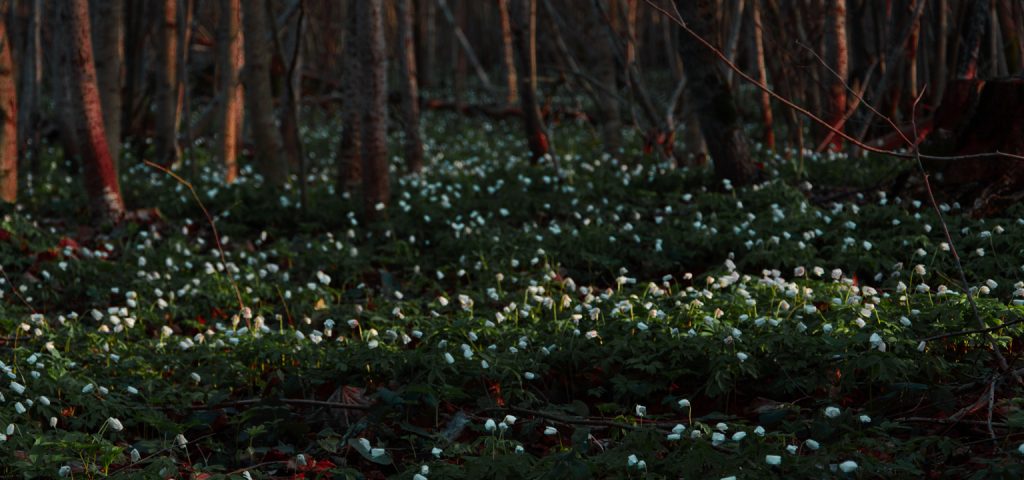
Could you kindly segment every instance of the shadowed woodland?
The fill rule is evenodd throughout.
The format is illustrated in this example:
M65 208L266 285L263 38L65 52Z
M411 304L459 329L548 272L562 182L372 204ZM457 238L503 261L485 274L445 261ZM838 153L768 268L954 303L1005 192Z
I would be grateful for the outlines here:
M1010 0L0 0L0 415L0 475L4 478L829 478L1019 478L1024 475L1024 364L1020 361L1024 314L1024 1Z

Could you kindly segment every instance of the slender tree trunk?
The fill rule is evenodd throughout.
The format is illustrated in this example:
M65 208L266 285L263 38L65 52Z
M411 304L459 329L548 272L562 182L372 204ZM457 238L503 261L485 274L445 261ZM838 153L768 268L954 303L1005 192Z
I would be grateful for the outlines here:
M434 0L419 0L418 6L422 8L417 12L422 12L417 25L421 26L421 35L417 44L422 49L416 57L420 63L417 70L420 85L425 88L432 88L435 84L435 71L437 63L437 8Z
M287 182L289 164L282 157L282 139L274 117L274 97L271 86L270 69L271 54L273 50L270 37L274 33L268 21L265 0L243 0L243 21L245 41L245 94L256 150L255 154L257 170L261 173L267 185L277 188Z
M220 88L223 99L220 106L220 137L219 152L225 171L225 182L230 184L237 178L239 170L237 160L239 142L243 124L244 100L241 79L241 70L244 62L243 39L241 27L241 0L220 0L221 9L220 16L220 32L222 37L218 44L220 48L219 54Z
M735 62L738 51L738 45L740 39L746 5L744 0L731 0L732 8L730 9L734 16L726 43L726 49L724 52L729 60ZM734 72L729 69L725 69L725 76L727 84L732 85ZM751 3L757 3L758 0L755 0Z
M385 36L383 26L383 0L360 0L357 7L360 21L359 32L359 49L362 71L362 125L361 146L364 211L368 218L379 218L383 213L379 208L386 207L390 198L390 189L386 137L387 123L387 53L385 47Z
M936 37L936 51L934 73L933 75L936 80L935 84L935 88L932 94L933 103L939 103L944 95L948 74L948 34L949 30L948 23L948 0L936 0L935 5L938 11L937 14Z
M596 104L597 113L596 117L600 121L601 133L605 151L613 155L618 155L622 146L621 132L623 128L618 91L617 71L614 52L614 45L596 5L586 10L585 28L585 46L583 50L585 62L592 66L594 77L599 86L596 90L598 97Z
M1014 17L1013 6L1010 0L995 0L998 13L998 18L1003 39L1003 48L1009 74L1014 75L1019 74L1024 67L1024 38L1019 30L1020 26Z
M155 144L157 161L168 165L177 164L180 158L177 137L179 120L178 115L178 29L177 0L163 0L160 6L159 35L156 83Z
M84 143L79 139L73 100L72 69L73 41L68 30L70 23L66 5L51 3L49 9L52 54L47 56L50 84L54 105L53 117L57 127L60 144L70 172L77 173L81 166L82 157L81 148ZM37 173L41 162L35 160L32 165L33 173Z
M714 54L689 34L681 35L681 51L691 93L690 98L694 103L704 136L714 163L716 176L722 180L728 179L735 184L749 184L756 178L756 171L750 156L746 138L741 127L738 114L731 92L726 84ZM684 21L703 39L714 38L712 26L714 8L712 0L677 0L676 5Z
M831 27L829 31L834 47L832 51L834 57L829 62L837 74L832 78L829 92L829 106L828 110L829 122L834 127L842 129L847 107L846 83L849 77L848 55L846 25L846 0L832 0L830 13ZM842 149L843 142L841 137L837 135L832 137L830 148L835 151Z
M532 38L531 32L535 33L530 18L535 16L534 0L510 0L510 10L513 36L515 41L517 57L519 61L519 67L523 74L519 90L524 122L524 126L532 161L534 164L549 151L548 137L545 133L539 105L536 95L536 65L535 42Z
M191 90L189 86L189 72L193 17L194 13L194 0L181 0L179 7L178 40L178 68L175 86L176 109L175 116L178 120L178 124L183 130L183 134L180 139L176 137L176 147L179 152L183 152L187 157L193 176L197 175L198 169L194 159L187 155L190 150L192 142L191 115Z
M95 36L96 52L96 68L100 90L108 147L116 169L120 158L121 138L121 88L122 68L124 64L124 46L125 0L104 0L96 3L96 22L97 30L93 32Z
M280 57L284 63L285 73L279 77L283 80L283 88L281 94L282 116L280 129L283 143L283 151L290 167L300 173L300 180L304 169L303 147L299 129L299 108L298 104L301 94L302 44L307 23L305 17L305 5L304 0L297 0L298 7L298 13L294 28L289 29L288 37L285 43L281 46ZM300 181L300 187L305 184Z
M71 83L73 87L72 102L74 106L78 136L83 142L81 150L85 186L90 198L90 204L93 214L102 221L117 222L123 217L125 209L117 176L107 143L107 139L104 129L102 107L94 62L88 5L88 0L67 0L67 4L59 7L69 18L67 22L71 49L72 75Z
M146 62L145 47L151 23L148 19L146 8L150 3L146 0L127 0L125 39L124 45L126 62L124 66L125 87L122 99L122 134L139 138L143 136L142 114L147 110L149 102L144 100L146 93ZM144 146L144 142L136 142L136 148L140 149ZM161 6L154 3L152 8Z
M755 0L751 5L751 12L754 28L754 50L756 61L758 77L758 81L762 84L767 85L768 83L763 40L763 28L761 17L761 7L759 2ZM761 91L760 99L762 114L762 120L764 132L763 141L766 147L771 150L775 150L775 138L773 124L773 115L771 107L771 100L770 96L767 92ZM837 2L841 2L845 0L837 0Z
M31 0L22 64L19 69L18 98L18 146L23 155L31 150L32 163L38 155L39 131L38 125L39 117L39 99L42 86L42 16L43 4L42 0ZM31 149L29 147L31 135Z
M419 130L420 126L419 96L416 71L415 45L413 35L413 5L411 0L398 0L399 52L398 56L401 74L403 124L405 135L405 152L407 167L411 172L421 172L423 165L423 145Z
M344 95L342 110L342 132L337 156L338 178L338 192L347 192L362 181L362 166L361 147L362 117L361 90L363 73L359 55L359 33L360 21L355 2L350 2L347 14L347 26L343 45Z
M441 10L445 18L452 27L457 41L465 57L472 65L477 76L485 88L491 89L492 85L486 71L480 63L470 43L464 33L459 22L448 6L446 0L437 0L437 5ZM460 0L461 3L466 0Z
M9 3L5 0L0 0L0 200L6 202L13 203L17 200L18 184L18 103L16 92L16 76L12 59L11 43L7 30L7 22Z
M978 77L978 64L982 40L985 34L988 21L988 10L989 0L969 0L967 6L965 24L963 28L963 36L957 57L956 78L960 80L971 80Z
M508 0L498 0L498 7L502 32L503 60L506 75L507 91L506 102L509 106L515 104L518 98L517 78L517 74L514 57L514 50L512 40L512 34L508 6Z

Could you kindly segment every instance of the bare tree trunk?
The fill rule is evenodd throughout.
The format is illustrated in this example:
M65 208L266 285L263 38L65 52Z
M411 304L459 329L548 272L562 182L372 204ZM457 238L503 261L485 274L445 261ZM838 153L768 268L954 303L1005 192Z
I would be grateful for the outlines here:
M364 210L367 218L379 218L390 199L390 189L386 137L387 123L387 56L383 23L383 0L360 0L357 7L360 21L359 33L360 41L359 50L363 73L361 94L363 108L361 145Z
M142 137L144 113L149 110L149 102L144 98L146 94L146 63L145 47L151 26L147 14L147 5L151 8L162 7L154 3L150 7L150 3L146 0L127 0L125 40L125 54L126 62L124 66L125 87L122 99L122 135ZM140 150L145 144L141 142L135 142L136 148Z
M398 36L399 50L400 76L401 80L403 123L405 135L405 152L407 167L411 172L421 172L423 165L423 145L419 130L420 122L419 96L416 71L415 45L413 35L413 6L411 0L398 0L398 22L399 32Z
M67 5L50 3L48 18L52 19L48 25L52 40L52 55L47 55L50 85L54 103L53 119L57 125L60 144L70 172L77 173L81 165L82 156L80 151L83 144L78 138L73 98L72 69L73 40L67 30L69 25ZM41 165L36 160L32 166L34 174Z
M704 136L714 163L716 176L722 180L729 179L735 184L749 184L756 178L756 171L750 156L746 138L741 128L736 107L731 92L725 82L718 65L718 60L711 51L690 35L681 35L681 51L691 93L690 98L694 103ZM684 21L702 38L713 38L712 21L711 15L714 10L712 0L677 0L676 4Z
M731 11L734 15L727 40L725 54L730 61L735 61L738 51L738 45L741 34L741 30L743 23L745 6L745 0L732 0L732 6ZM727 84L732 85L734 72L729 69L725 69L725 76ZM751 3L757 3L758 0L755 0Z
M362 78L364 74L359 56L359 32L360 22L355 1L351 2L348 9L343 50L344 90L343 94L342 117L343 128L337 155L338 179L338 192L346 192L362 181L362 159L361 155L362 109L360 90L363 82Z
M178 120L178 124L183 128L184 133L180 138L176 135L176 149L186 155L194 177L198 174L198 169L194 159L188 156L192 143L191 114L191 90L189 86L189 73L192 27L194 11L194 0L181 0L178 12L179 16L178 31L178 68L175 86L176 109L175 116Z
M1002 36L1003 42L1003 51L1007 69L1009 74L1014 75L1019 74L1024 66L1024 38L1019 30L1020 25L1015 21L1013 9L1010 0L995 0L995 6L997 10L997 18Z
M301 94L302 43L308 22L305 21L305 5L304 0L296 0L298 13L294 28L289 29L287 41L281 46L280 57L285 65L285 73L281 76L284 88L281 95L282 115L280 130L282 135L283 151L290 167L299 172L300 180L304 169L303 147L299 129L299 111L298 104ZM304 183L300 181L300 190L304 191Z
M957 57L956 78L960 80L971 80L977 78L978 70L978 64L982 39L985 34L988 21L988 10L989 0L970 0L967 5L965 24L963 28L963 37Z
M220 0L221 9L220 16L220 33L222 37L218 43L220 49L219 53L220 89L223 100L220 106L220 126L221 132L219 150L225 173L225 182L230 184L237 178L239 169L237 161L240 136L243 124L244 100L241 82L241 69L244 62L243 39L241 28L241 7L240 0Z
M437 61L437 8L434 0L418 0L420 16L417 24L420 28L420 36L416 45L421 49L417 56L419 63L417 71L419 76L418 80L421 86L428 88L434 86L434 78Z
M758 76L758 80L761 84L768 85L763 38L763 28L761 17L761 7L759 1L754 0L751 5L751 14L754 26L754 45ZM762 114L762 120L764 132L763 141L766 147L771 150L775 150L775 138L773 124L773 115L771 107L771 100L770 96L767 92L761 91L760 99ZM837 3L845 0L836 0Z
M39 100L42 87L42 24L43 4L42 0L31 0L27 33L27 40L25 44L22 63L19 70L18 97L18 147L24 154L31 150L32 163L37 161L39 149L40 128L38 128L39 116ZM30 134L32 137L30 150L29 146Z
M177 0L162 0L160 13L156 87L155 142L156 153L155 157L158 162L169 165L178 163L180 156L177 140L177 134L179 121L178 114L178 29Z
M107 0L96 3L96 23L97 29L94 33L96 46L96 68L100 90L108 147L116 169L120 158L121 136L121 89L122 67L124 63L124 46L125 0Z
M18 190L18 102L16 92L16 81L11 49L11 42L7 32L7 22L9 3L4 0L0 2L0 200L11 203L16 202Z
M477 76L485 88L492 89L493 87L485 70L480 63L470 43L466 37L459 23L448 6L446 0L437 0L437 4L446 19L454 30L454 34L466 57L472 65Z
M514 58L514 50L512 42L512 34L508 8L508 0L498 0L498 5L502 34L503 56L503 63L505 68L507 87L506 103L509 105L515 104L518 98L517 79L517 73Z
M244 0L243 22L245 41L245 92L247 109L250 114L252 130L256 148L256 165L266 184L272 187L279 187L287 182L289 164L282 158L282 139L274 118L273 94L271 86L270 69L270 56L273 49L269 37L274 32L268 22L265 0Z
M66 5L59 6L64 15L69 15L68 24L72 66L72 76L71 83L73 87L72 102L74 106L78 136L83 142L81 150L85 186L90 198L90 204L93 214L102 221L117 222L123 217L125 209L117 176L109 150L104 129L102 107L93 54L88 5L88 0L68 0Z
M948 25L948 0L937 0L935 5L938 10L937 15L936 38L936 47L935 66L933 75L936 80L935 84L935 88L931 95L934 103L940 102L944 95L948 74L948 34L949 30Z
M831 82L829 93L829 106L828 110L829 122L834 127L842 129L847 108L846 83L849 77L847 38L846 31L846 0L833 0L831 11L831 28L829 32L834 46L832 52L834 56L829 63L833 66L836 73ZM837 135L832 137L830 148L836 151L842 149L843 142L841 137Z
M536 65L535 42L532 38L534 22L530 19L536 17L535 0L510 0L510 9L513 36L515 41L517 57L519 61L519 67L523 74L519 91L523 112L524 126L532 161L535 163L549 151L548 137L544 131L543 121L536 95Z
M599 86L596 90L598 100L595 105L605 151L613 155L618 155L622 146L621 134L623 127L618 92L617 71L614 53L614 45L597 8L592 6L586 10L585 46L583 50L585 62L592 66L595 79Z

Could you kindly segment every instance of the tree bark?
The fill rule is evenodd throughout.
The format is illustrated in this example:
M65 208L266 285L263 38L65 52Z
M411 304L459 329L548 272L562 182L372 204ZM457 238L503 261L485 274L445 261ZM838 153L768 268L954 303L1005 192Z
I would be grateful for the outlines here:
M155 135L154 144L156 149L155 158L160 163L168 165L177 164L180 158L177 137L179 120L178 115L178 35L177 0L162 0L160 8L156 83L156 92Z
M418 88L416 67L415 46L413 34L413 6L411 0L398 0L398 28L399 58L402 97L402 110L405 138L404 146L407 168L412 172L421 172L423 165L423 145L419 130L420 124L419 92Z
M241 0L220 0L220 33L222 37L218 43L220 49L219 53L220 89L223 100L220 106L220 133L219 152L224 168L225 182L230 184L237 178L239 169L237 161L240 136L243 125L244 103L244 94L241 83L241 72L244 61L243 40L241 28Z
M844 121L847 106L846 83L849 77L848 54L846 28L846 0L833 0L830 13L831 27L829 31L834 48L832 50L833 57L830 62L836 73L832 78L829 90L829 105L828 109L829 123L840 130ZM837 135L832 137L829 148L835 151L841 150L843 145L842 137Z
M250 114L252 130L256 148L255 156L257 169L263 177L265 184L275 188L282 186L288 179L288 164L282 157L282 138L275 122L273 101L274 97L271 86L270 69L270 59L272 48L269 37L273 32L267 18L265 0L244 0L243 22L245 41L245 92L247 109Z
M359 49L362 73L361 77L362 121L361 147L364 211L367 218L373 219L381 217L390 200L390 189L386 138L387 124L387 53L385 47L385 36L383 26L383 0L359 0L357 9L360 22L359 31Z
M767 85L768 83L763 40L763 28L761 17L761 7L759 2L755 0L751 5L751 12L754 28L754 50L757 68L758 80L761 84ZM771 107L771 100L770 96L767 92L762 91L760 97L762 115L763 141L766 147L771 150L775 150L775 138L773 124L773 115ZM846 0L836 0L838 4Z
M361 133L362 129L362 107L360 90L363 82L362 78L363 74L359 56L359 33L360 21L355 2L350 2L347 14L347 25L343 47L343 66L344 86L342 112L342 130L337 157L338 177L338 192L347 192L362 181Z
M595 105L605 152L614 155L619 155L622 145L622 133L623 125L621 115L621 108L618 93L619 89L614 51L615 46L596 6L592 5L586 12L586 43L583 50L587 64L592 65L595 81L600 85L596 92L599 98Z
M731 93L718 67L718 60L713 53L690 34L680 36L681 51L691 94L689 98L693 101L709 151L713 160L716 177L721 180L729 180L734 184L748 184L754 181L757 172L750 157L746 138L741 128L737 110ZM715 37L712 28L714 5L713 0L677 0L676 4L684 22L697 34L706 39Z
M42 85L42 16L44 7L42 0L31 0L26 40L19 73L20 78L17 86L18 96L18 148L24 155L30 151L33 164L38 161L40 131L38 127L39 119L39 102ZM29 147L31 135L31 150Z
M502 57L506 75L507 91L506 102L509 106L515 104L518 98L517 77L516 65L515 65L511 26L509 17L508 0L498 0L498 5L502 34L502 39L503 53Z
M125 209L116 172L110 153L104 128L102 108L93 53L88 4L88 0L67 0L67 4L59 7L63 15L70 16L65 23L68 27L71 53L71 78L72 92L71 99L75 110L77 136L83 143L80 149L85 183L93 215L104 222L117 222L123 217Z
M957 60L956 79L961 80L971 80L977 78L978 70L978 64L982 40L985 34L988 21L988 6L991 0L970 0L967 6L967 16L963 30L963 37L958 53Z
M0 200L6 202L13 203L17 200L18 180L18 106L16 91L16 81L11 49L11 44L6 25L8 14L9 3L5 0L0 0Z
M96 68L101 97L108 147L116 169L120 158L121 136L121 81L124 62L124 46L125 0L106 0L95 3L97 8L95 17L97 29L94 33L96 48Z
M535 33L534 29L530 28L533 23L530 18L535 16L535 0L510 0L510 14L512 21L512 29L519 67L522 72L519 93L523 111L524 127L532 162L537 164L538 160L549 152L549 145L536 95L536 57L535 52L531 47L535 48L535 41L531 40L531 33Z

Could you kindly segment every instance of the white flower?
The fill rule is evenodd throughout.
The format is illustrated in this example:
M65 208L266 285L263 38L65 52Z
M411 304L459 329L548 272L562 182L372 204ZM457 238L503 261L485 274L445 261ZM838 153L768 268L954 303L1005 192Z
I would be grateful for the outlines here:
M94 384L91 383L84 386L81 391L83 394L87 394L92 392L95 388Z
M58 471L58 475L61 477L66 477L70 475L72 470L70 466L65 465L60 467Z
M857 463L851 460L847 460L839 464L839 469L845 473L849 473L855 471L859 467Z
M628 467L632 467L636 466L639 462L639 461L638 457L634 454L630 454L627 459L627 463Z
M860 415L859 417L859 421L866 424L872 422L872 420L870 416L866 415Z
M824 412L827 417L830 418L835 418L841 415L841 411L839 408L832 406L826 408Z
M134 463L140 461L141 457L140 453L137 449L133 449L130 453L131 462Z
M738 442L742 440L747 436L746 432L740 431L738 432L737 432L732 436L732 440L736 442Z
M384 448L374 448L370 450L370 452L372 457L375 458L381 457L385 455L386 451Z
M686 429L685 425L680 424L676 424L672 429L671 431L676 434L680 434L684 432Z
M193 372L190 374L190 378L196 383L200 383L201 379L200 375L197 373Z
M120 420L116 418L112 417L108 417L107 424L112 430L117 431L123 431L124 427Z
M714 432L712 435L712 444L716 446L724 442L725 440L725 435L719 432Z
M641 417L645 417L647 413L647 409L646 406L640 405L636 405L635 410L636 416Z
M762 437L766 435L766 430L761 426L757 426L754 430L755 434Z
M775 455L767 455L766 454L765 459L766 464L774 466L780 465L782 460L781 456Z
M521 445L517 445L515 449L515 453L518 454L523 454L525 451L524 447Z
M552 436L557 434L559 432L558 431L555 427L551 426L546 426L543 432L545 436Z
M440 458L440 457L443 452L443 450L437 447L433 447L431 451L432 455L436 458Z
M820 448L820 444L816 441L812 439L808 439L805 441L805 445L811 450L817 450Z
M745 361L749 358L748 354L747 354L743 352L739 352L735 354L741 363Z
M528 380L533 380L536 378L536 374L532 372L525 372L524 374L524 378Z
M799 448L795 445L790 444L792 445L787 445L786 449L788 453L792 454L796 454L798 449Z
M187 445L188 441L184 435L182 434L177 434L175 438L175 444L180 447L184 447Z
M496 429L496 423L492 418L491 420L490 418L486 420L484 427L486 431L490 432L494 432Z
M24 393L26 388L25 386L17 382L12 381L10 384L10 388L16 393L20 395Z
M445 361L449 364L453 364L455 361L454 357L449 353L447 351L444 355Z
M682 408L688 408L692 405L688 399L680 399L678 402L679 407Z

